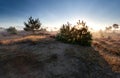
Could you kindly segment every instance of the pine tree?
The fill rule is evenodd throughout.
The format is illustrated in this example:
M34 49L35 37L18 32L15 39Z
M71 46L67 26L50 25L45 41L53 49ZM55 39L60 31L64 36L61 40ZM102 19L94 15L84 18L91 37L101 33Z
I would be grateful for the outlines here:
M62 27L61 27L60 31L57 35L56 39L61 41L69 43L78 44L85 46L90 46L91 44L92 39L92 35L88 30L88 26L86 26L86 23L82 21L81 23L80 20L76 23L78 24L72 27L69 23L65 24L64 23Z
M40 19L33 19L31 16L26 23L25 21L24 23L25 27L24 30L27 31L32 31L34 34L37 29L38 31L41 26L41 24L39 20Z

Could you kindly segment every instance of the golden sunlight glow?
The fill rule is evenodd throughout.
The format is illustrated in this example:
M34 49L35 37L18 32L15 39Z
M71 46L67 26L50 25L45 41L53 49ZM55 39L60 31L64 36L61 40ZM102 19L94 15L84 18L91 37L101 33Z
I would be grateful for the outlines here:
M89 20L86 21L86 25L91 29L94 31L104 30L105 28L102 24L98 24L98 23L89 19Z
M103 30L105 29L99 26L91 26L91 27L94 31L98 31L102 29Z
M67 24L68 21L71 25L72 26L77 25L77 23L79 19L77 18L72 18L72 19L67 21L65 20L60 22L46 23L45 27L46 26L48 26L47 30L50 31L58 31L63 24ZM86 22L86 24L91 31L98 31L102 29L103 30L106 28L101 24L96 23L96 22L89 19L83 19L79 21L81 21L84 20L82 21ZM81 27L80 25L78 28Z
M105 28L105 27L101 25L99 25L96 23L90 20L84 20L82 21L86 22L86 24L91 31L98 31L102 29L103 31ZM73 25L76 25L76 21L74 20L75 21L71 21L69 22ZM80 27L80 26L79 25L79 27Z

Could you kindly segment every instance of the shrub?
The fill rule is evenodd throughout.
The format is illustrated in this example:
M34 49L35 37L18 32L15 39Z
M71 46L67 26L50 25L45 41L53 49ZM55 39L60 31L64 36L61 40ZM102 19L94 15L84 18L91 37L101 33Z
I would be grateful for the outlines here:
M77 23L78 24L72 27L69 23L67 24L62 24L64 25L60 28L60 32L57 34L56 39L63 42L75 44L79 44L85 46L90 46L91 44L92 38L92 34L91 34L89 30L88 32L88 26L86 26L86 24L82 21L81 23L80 21Z
M8 27L10 28L6 29L8 33L9 32L11 34L17 34L17 29L14 27Z

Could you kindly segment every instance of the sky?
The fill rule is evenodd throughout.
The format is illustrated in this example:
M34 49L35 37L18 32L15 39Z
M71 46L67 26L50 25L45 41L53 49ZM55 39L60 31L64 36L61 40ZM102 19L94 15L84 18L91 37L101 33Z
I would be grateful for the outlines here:
M120 0L0 0L0 27L2 27L6 28L10 26L14 26L19 29L23 29L24 25L24 22L27 21L30 16L31 16L34 18L39 18L41 22L43 27L47 27L51 28L51 29L55 27L58 28L62 26L62 24L69 22L73 25L74 24L79 20L81 20L85 21L88 26L93 28L94 29L98 29L106 27L104 26L109 26L115 23L120 24Z

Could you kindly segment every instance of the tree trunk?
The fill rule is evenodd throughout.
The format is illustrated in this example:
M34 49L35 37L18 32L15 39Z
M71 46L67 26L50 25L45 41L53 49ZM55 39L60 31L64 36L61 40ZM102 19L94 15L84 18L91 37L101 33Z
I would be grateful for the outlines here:
M32 30L33 36L35 34L35 30Z

